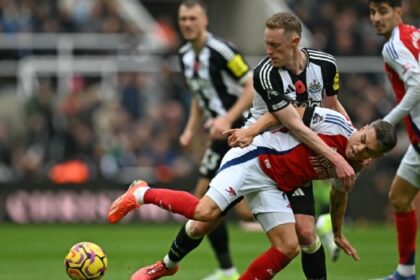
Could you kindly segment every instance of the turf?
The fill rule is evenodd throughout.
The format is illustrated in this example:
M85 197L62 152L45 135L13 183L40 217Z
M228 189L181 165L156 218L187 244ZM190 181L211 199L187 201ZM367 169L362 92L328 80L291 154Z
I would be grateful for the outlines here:
M23 280L68 279L64 271L63 260L68 248L80 241L93 241L103 247L109 259L109 268L104 279L109 280L129 279L130 274L139 267L153 263L165 254L173 238L178 231L180 224L106 225L23 225L1 224L0 229L0 280ZM396 254L395 235L392 226L347 226L346 235L360 253L361 261L356 263L348 256L342 255L337 263L328 263L329 279L338 280L363 280L388 274L395 268L397 258ZM269 246L262 232L246 232L242 230L235 224L230 224L231 246L235 263L242 272L251 261L255 257ZM203 242L201 246L184 260L178 273L171 279L197 280L212 272L217 265L207 242ZM300 266L299 256L283 271L274 279L304 279Z

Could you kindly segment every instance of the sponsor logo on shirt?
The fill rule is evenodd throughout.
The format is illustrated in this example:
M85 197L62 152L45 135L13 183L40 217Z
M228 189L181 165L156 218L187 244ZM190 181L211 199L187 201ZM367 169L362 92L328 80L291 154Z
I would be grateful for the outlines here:
M412 42L413 46L418 49L419 49L420 33L420 32L416 31L411 34Z

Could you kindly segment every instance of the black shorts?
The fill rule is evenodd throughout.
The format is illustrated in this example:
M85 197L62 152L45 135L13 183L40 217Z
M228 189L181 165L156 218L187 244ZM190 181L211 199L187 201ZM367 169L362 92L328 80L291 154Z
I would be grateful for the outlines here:
M315 207L314 202L313 187L312 182L310 182L305 185L295 190L296 191L288 192L287 195L289 200L294 214L301 214L315 216Z
M199 175L210 180L214 177L217 172L219 168L224 155L225 155L230 148L226 140L215 140L210 142L208 147L205 152L199 170Z
M230 147L227 142L227 138L222 140L214 140L209 143L208 147L205 152L199 168L199 172L200 176L206 178L210 180L215 176L220 166L222 160L225 154L229 151ZM232 124L232 128L238 128L242 126L244 122L242 118L237 120Z

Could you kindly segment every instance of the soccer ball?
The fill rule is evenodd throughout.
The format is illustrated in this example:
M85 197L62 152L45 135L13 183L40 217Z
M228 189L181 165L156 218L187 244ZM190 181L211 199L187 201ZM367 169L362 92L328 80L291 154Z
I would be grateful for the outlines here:
M108 261L106 256L103 250L97 245L91 242L81 242L76 244L70 249L65 258L64 263L66 272L71 279L76 280L82 280L101 279L107 269Z

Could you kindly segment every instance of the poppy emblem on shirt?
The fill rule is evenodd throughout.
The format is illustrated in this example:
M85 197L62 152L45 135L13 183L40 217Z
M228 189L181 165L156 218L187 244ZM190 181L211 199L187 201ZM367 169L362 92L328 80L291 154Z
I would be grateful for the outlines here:
M230 187L226 189L226 190L230 196L234 196L232 197L236 196L236 192L233 187Z
M302 94L306 91L306 87L304 83L300 80L298 80L295 84L296 93L298 94Z

